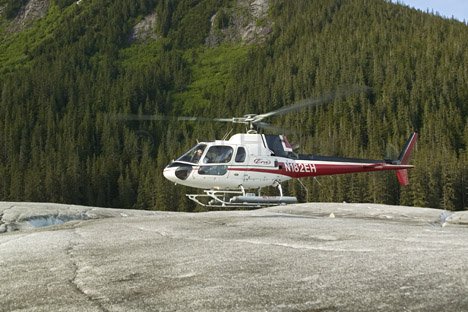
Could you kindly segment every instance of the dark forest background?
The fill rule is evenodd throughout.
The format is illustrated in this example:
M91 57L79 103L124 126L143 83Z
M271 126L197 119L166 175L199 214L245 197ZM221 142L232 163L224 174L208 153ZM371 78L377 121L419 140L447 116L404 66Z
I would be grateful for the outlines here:
M165 121L133 121L114 118L123 114L158 114L169 116L231 117L270 111L305 98L316 97L353 85L370 86L371 92L354 94L319 107L268 120L293 132L287 138L300 146L299 152L380 159L397 155L412 130L420 131L420 139L413 156L409 187L401 188L393 173L357 174L304 180L308 193L295 180L285 185L287 191L305 201L369 202L463 210L468 208L468 25L380 0L270 1L267 15L254 21L256 26L268 28L268 36L249 42L233 39L207 44L209 36L231 28L245 13L236 0L85 0L79 3L65 0L51 1L46 15L18 31L11 31L11 25L28 1L0 0L0 201L42 201L125 208L189 211L199 210L183 195L197 190L173 185L162 177L163 167L198 141L220 139L228 130L241 131L245 129L230 124ZM134 26L152 12L157 16L152 36L145 39L132 38Z

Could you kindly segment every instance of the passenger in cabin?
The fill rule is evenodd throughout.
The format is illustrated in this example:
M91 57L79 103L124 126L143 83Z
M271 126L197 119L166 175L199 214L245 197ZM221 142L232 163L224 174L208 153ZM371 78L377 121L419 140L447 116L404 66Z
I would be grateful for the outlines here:
M221 159L220 162L221 163L227 163L231 160L233 152L233 151L234 150L230 149L228 150L223 154Z
M204 157L202 161L204 163L227 163L231 160L233 152L233 148L228 146L211 146Z
M209 149L207 153L203 159L203 163L215 163L216 161L215 162L216 156L216 154L214 154L212 149Z

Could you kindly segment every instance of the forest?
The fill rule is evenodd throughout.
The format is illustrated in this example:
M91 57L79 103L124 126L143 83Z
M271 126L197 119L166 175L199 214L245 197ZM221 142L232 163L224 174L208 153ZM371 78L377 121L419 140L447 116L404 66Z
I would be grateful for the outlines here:
M232 128L234 132L246 131L242 126L218 123L167 120L139 121L116 118L125 114L220 117L224 118L271 111L307 98L315 98L354 86L368 86L370 91L339 98L325 105L268 120L288 130L288 140L297 145L300 153L380 159L397 156L411 131L418 130L421 136L411 162L410 185L402 188L392 173L371 173L304 179L307 193L297 181L291 181L284 186L285 191L303 201L348 202L367 202L458 210L468 210L468 24L423 12L383 0L269 0L266 15L253 18L252 25L266 29L265 36L246 42L238 35L226 36L250 22L248 8L254 1L220 0L50 0L46 14L14 32L11 27L28 1L0 0L0 200L68 203L94 206L157 210L196 211L203 209L188 200L184 194L198 191L174 185L162 177L162 169L198 141L219 139ZM157 18L149 38L134 38L134 27L152 13Z

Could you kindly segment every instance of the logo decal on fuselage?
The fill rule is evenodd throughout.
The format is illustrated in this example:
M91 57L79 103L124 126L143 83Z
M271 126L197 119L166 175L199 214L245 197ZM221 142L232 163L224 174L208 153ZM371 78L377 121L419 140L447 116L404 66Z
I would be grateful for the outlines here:
M271 163L271 161L267 159L256 158L253 162L258 165L270 165Z

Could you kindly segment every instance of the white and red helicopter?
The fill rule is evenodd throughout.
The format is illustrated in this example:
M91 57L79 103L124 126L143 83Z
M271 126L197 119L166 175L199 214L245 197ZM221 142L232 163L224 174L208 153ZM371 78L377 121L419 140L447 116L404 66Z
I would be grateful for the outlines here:
M337 94L333 94L319 100L312 100L308 99L272 112L256 115L252 114L236 118L219 118L211 120L246 124L250 129L245 133L234 134L227 140L217 140L209 142L201 142L172 162L164 169L163 174L166 179L175 183L195 188L204 189L204 194L186 194L189 198L198 204L209 207L263 207L276 205L296 203L298 198L290 196L284 196L281 186L284 181L306 177L364 172L386 171L391 170L395 171L400 185L408 185L408 174L407 170L413 167L409 162L412 151L415 146L418 136L417 131L411 134L398 158L394 160L376 160L309 155L299 155L295 153L284 135L270 135L257 133L256 128L272 129L276 128L262 121L269 117L308 107L320 105L335 98ZM262 196L260 192L261 188L271 186L278 187L279 196ZM200 120L200 118L188 117L179 117L178 120ZM257 193L248 192L257 189ZM152 118L137 118L147 120Z

